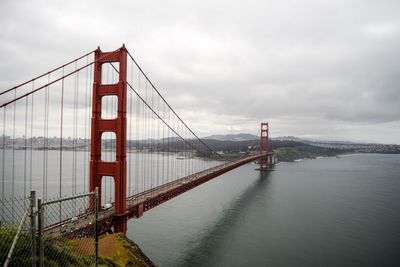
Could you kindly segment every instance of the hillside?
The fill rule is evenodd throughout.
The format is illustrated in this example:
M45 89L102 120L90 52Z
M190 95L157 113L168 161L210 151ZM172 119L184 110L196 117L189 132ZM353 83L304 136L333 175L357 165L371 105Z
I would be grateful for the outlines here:
M210 139L222 141L241 141L258 140L259 138L259 136L253 135L251 134L242 133L238 134L234 134L218 135L213 135L202 138L205 139Z
M276 156L279 161L293 161L297 159L306 158L313 158L323 156L335 156L341 153L351 152L351 151L328 148L319 147L306 144L294 141L276 140L271 140L270 149L274 151ZM204 140L205 143L210 146L214 150L222 152L229 158L239 157L241 155L246 152L251 151L257 150L259 146L259 140L246 141L242 141L238 142L232 141Z

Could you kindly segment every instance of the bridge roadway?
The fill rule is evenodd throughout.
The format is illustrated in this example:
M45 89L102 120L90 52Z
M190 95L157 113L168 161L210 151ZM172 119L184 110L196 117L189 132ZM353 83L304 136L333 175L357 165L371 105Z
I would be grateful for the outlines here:
M245 164L257 160L267 154L251 154L247 156L234 161L227 162L217 166L170 182L165 184L140 193L127 198L126 203L127 209L126 213L119 215L114 214L114 204L107 210L101 209L98 213L98 228L101 234L111 230L114 220L121 218L129 219L134 217L138 218L142 216L144 212L149 210L195 187L220 175ZM62 221L44 228L44 236L52 238L62 235L79 236L86 236L93 230L94 214L83 213L75 218Z

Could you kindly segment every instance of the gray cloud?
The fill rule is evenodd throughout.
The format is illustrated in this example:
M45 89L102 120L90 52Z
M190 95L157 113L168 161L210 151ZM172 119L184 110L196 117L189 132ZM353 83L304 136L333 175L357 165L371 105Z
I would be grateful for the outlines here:
M124 42L170 103L176 108L183 119L201 135L229 132L257 132L260 120L270 120L273 135L294 135L324 138L400 143L400 64L398 48L400 44L400 20L398 16L400 5L399 1L335 1L331 0L295 1L271 1L171 1L139 2L125 1L115 4L99 1L70 2L60 1L1 1L0 6L0 87L5 88L43 72L70 59L101 46L103 50L114 50Z

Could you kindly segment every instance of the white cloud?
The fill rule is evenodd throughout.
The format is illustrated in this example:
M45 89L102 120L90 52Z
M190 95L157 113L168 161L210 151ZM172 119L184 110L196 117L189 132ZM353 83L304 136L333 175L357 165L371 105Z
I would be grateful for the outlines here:
M400 44L398 13L400 2L392 0L380 1L353 0L349 1L286 1L270 0L266 1L170 1L140 2L124 1L114 4L103 1L66 2L62 1L1 1L0 6L0 88L7 88L95 48L100 44L104 51L113 50L124 42L172 106L176 108L183 119L201 135L229 132L255 132L261 120L271 120L271 131L280 135L295 135L400 143L399 127L400 113L400 68L398 48Z

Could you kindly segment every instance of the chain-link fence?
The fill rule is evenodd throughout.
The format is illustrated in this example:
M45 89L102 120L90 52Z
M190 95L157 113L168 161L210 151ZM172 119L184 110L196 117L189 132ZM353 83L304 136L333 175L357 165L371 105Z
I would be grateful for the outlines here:
M39 261L39 266L96 266L98 249L97 234L96 230L97 212L97 192L90 193L66 198L52 200L44 202L38 201L38 239Z
M0 200L1 217L0 224L0 263L4 266L27 266L36 264L36 258L35 243L36 239L35 234L35 214L34 210L35 200L35 192L32 190L30 197L17 197Z
M37 209L35 209L36 200L34 191L32 191L30 197L22 198L3 199L0 203L0 265L6 266L97 266L98 258L98 235L97 231L98 209L97 188L95 192L68 197L49 200L43 202L38 198L37 203Z

